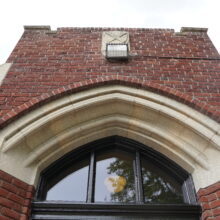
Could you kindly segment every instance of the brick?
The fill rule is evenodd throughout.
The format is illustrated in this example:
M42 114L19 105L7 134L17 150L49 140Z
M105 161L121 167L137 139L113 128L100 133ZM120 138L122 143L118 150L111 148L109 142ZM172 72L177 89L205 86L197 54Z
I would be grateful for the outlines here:
M14 219L14 220L23 218L24 219L28 219L30 214L31 201L33 197L34 193L34 187L27 184L17 179L2 171L1 173L4 173L4 176L8 176L11 181L10 183L4 180L0 180L0 217L2 217L2 219ZM26 190L25 190L20 187L26 188ZM15 184L17 185L12 185Z
M15 210L19 212L21 211L21 206L18 204L17 204L14 202L5 198L1 197L0 198L0 205L2 205L4 207L10 208Z
M210 202L210 206L212 209L218 207L220 207L220 200L218 200Z
M30 199L34 198L33 197L33 192L27 192L25 196L25 198Z
M202 214L202 220L206 220L208 218L213 216L211 211L207 210L208 211L204 211Z
M214 216L219 216L220 214L220 207L212 210Z
M6 182L0 182L0 186L10 192L12 192L16 194L19 193L19 188L18 188L15 186Z
M10 183L12 181L12 177L6 173L0 170L0 179L4 180Z
M212 201L217 199L217 197L215 193L213 193L211 194L206 196L206 198L209 200L207 201Z
M206 189L207 194L210 194L219 190L220 188L220 183L216 183L218 184L215 184L211 186Z
M203 203L201 204L202 208L203 211L208 210L212 209L211 208L209 203Z
M8 198L6 197L8 196L10 192L9 192L6 190L2 188L0 188L0 197Z
M4 207L12 208L14 206L14 202L11 201L5 198L1 197L0 198L0 205L2 205Z
M30 211L30 207L22 207L22 213L26 215L28 215Z
M220 200L217 195L218 192L220 192L216 189L219 189L220 184L219 182L203 189L199 190L198 194L199 200L200 203L203 211L202 216L202 220L209 219L216 219L218 215L219 217L220 215Z
M13 220L10 218L5 216L1 216L0 214L0 220Z
M5 216L15 219L20 219L20 214L13 210L8 208L2 208L1 210L1 214L3 214Z
M18 193L17 192L18 196L19 196L23 198L27 197L26 196L26 193L28 193L24 190L20 189Z
M21 215L20 220L28 220L30 218L26 215Z
M219 198L220 198L220 190L216 192L216 196Z
M207 220L220 220L220 216L216 216L214 217L208 217Z
M13 178L12 183L16 186L25 190L28 188L28 184L25 183L17 179Z
M9 199L17 203L17 204L24 205L25 201L24 199L17 195L12 193L10 193L8 197L8 199Z

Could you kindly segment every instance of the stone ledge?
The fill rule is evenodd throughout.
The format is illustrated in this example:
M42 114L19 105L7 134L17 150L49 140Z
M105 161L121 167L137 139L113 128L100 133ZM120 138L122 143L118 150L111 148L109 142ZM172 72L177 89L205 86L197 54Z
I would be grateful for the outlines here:
M50 30L52 31L47 31L46 34L52 35L57 34L57 31L55 30Z
M38 25L34 26L36 25L26 26L25 24L24 29L25 30L42 30L51 31L51 27L49 26Z
M208 29L209 28L205 28L191 27L182 27L180 31L181 33L186 32L198 32L207 33Z

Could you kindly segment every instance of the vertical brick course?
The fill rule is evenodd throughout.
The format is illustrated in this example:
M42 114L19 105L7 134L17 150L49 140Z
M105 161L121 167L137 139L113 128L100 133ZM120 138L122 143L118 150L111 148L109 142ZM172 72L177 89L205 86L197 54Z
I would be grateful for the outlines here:
M9 220L13 219L17 220L24 219L28 219L30 215L31 205L31 201L34 195L34 187L27 184L0 170L0 220Z

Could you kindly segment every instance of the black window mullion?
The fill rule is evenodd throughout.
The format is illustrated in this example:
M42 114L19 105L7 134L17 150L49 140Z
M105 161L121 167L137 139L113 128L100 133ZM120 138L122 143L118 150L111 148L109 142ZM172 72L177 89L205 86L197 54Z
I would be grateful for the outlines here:
M135 178L136 194L136 202L139 203L144 203L143 188L142 180L141 169L140 154L138 150L136 150L135 159L134 168Z
M185 180L182 186L182 190L185 204L186 203L193 204L197 204L197 200L195 194L196 194L195 191L193 184L193 181L191 176L189 176L187 180Z
M88 181L87 198L87 203L91 203L94 202L94 196L95 174L95 152L93 151L92 153L91 151L90 162L89 170Z

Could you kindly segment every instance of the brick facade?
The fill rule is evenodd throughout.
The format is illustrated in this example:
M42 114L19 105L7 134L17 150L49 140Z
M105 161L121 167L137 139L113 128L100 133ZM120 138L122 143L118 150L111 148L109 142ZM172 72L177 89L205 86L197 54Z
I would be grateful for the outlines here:
M129 32L131 49L130 54L130 58L128 62L110 62L105 59L101 53L101 46L102 32L114 29L90 28L60 28L55 32L51 31L48 27L42 28L26 28L25 32L7 61L14 63L0 88L1 93L0 100L0 123L3 125L10 120L30 109L30 107L35 108L44 100L48 101L54 98L57 94L70 92L74 89L90 84L91 86L99 82L115 80L113 81L136 82L148 89L147 84L159 93L172 95L181 100L187 97L188 103L193 107L216 120L220 122L220 78L219 74L220 70L220 57L209 38L207 34L204 30L199 31L195 29L190 31L184 30L180 33L176 33L170 29L121 29Z
M65 95L83 90L108 84L109 85L121 84L141 88L170 97L195 109L210 117L220 123L220 57L205 31L184 29L181 33L176 33L170 29L117 29L130 32L130 60L126 62L108 62L101 53L101 46L102 32L116 29L91 28L60 28L56 31L51 31L49 27L43 27L33 28L27 27L23 35L7 61L13 64L3 82L0 88L0 124L1 128L27 112L45 103ZM29 219L31 201L34 194L34 188L0 170L0 220L19 219ZM220 219L220 182L203 189L199 189L198 198L203 210L202 220Z
M34 187L29 185L14 177L0 170L0 220L6 220L13 219L18 220L18 219L22 220L26 220L29 219L30 213L31 202L34 194Z

